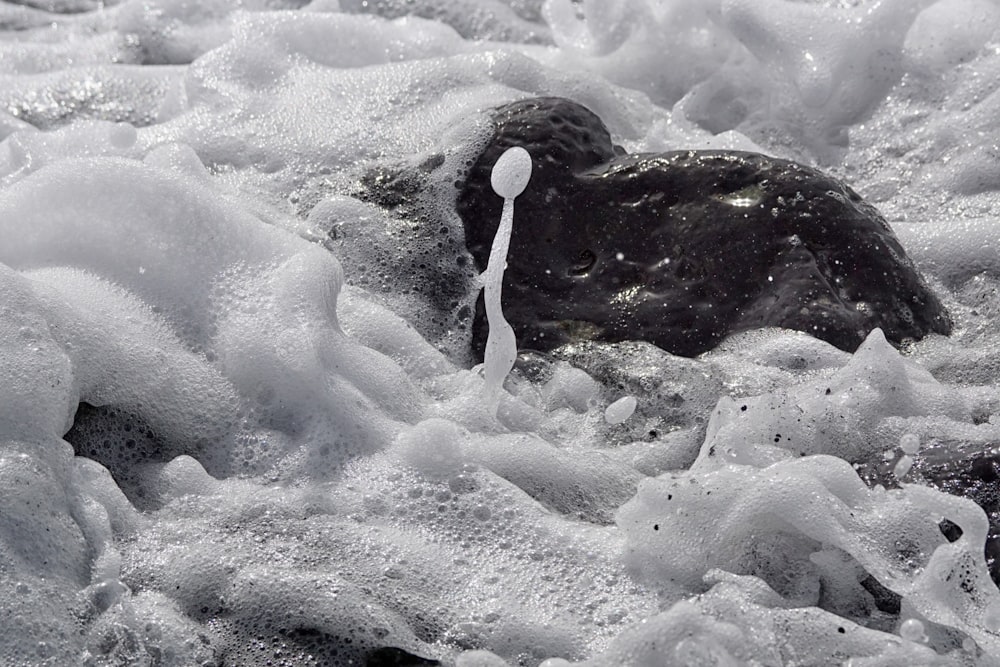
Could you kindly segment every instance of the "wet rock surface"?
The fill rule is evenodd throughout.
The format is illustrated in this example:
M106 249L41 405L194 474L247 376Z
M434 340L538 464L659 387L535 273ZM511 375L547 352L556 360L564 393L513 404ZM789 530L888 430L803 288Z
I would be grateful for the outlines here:
M393 647L384 647L371 652L368 656L365 663L366 667L419 667L441 665L440 661L419 656L399 648Z
M883 218L846 185L813 169L787 161L747 152L691 151L628 155L614 144L601 119L582 106L562 98L534 98L513 103L495 110L495 135L462 184L456 207L464 223L467 244L479 269L484 271L503 202L490 188L490 169L501 154L510 146L523 146L533 157L533 175L526 191L518 198L503 293L503 312L515 330L519 347L545 351L570 342L646 340L675 355L694 356L711 349L729 334L772 325L806 332L850 352L877 326L895 344L932 333L951 333L951 319L942 304L928 288ZM474 323L474 347L481 354L488 333L481 298Z

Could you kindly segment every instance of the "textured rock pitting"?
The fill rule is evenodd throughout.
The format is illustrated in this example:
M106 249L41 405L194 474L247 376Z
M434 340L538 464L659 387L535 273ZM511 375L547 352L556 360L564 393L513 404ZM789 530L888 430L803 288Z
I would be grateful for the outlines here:
M950 334L951 319L938 299L927 287L884 219L850 188L810 167L753 153L730 151L691 151L628 155L613 143L602 121L587 109L563 98L534 98L509 104L496 110L494 139L469 171L456 203L465 228L466 244L483 271L503 202L489 190L489 173L498 156L510 146L521 145L533 156L534 176L519 201L504 284L504 311L523 349L549 350L568 342L646 340L676 355L693 356L709 350L730 333L775 325L803 331L852 352L876 326L895 344L933 332ZM474 328L474 346L481 351L487 330L480 301Z

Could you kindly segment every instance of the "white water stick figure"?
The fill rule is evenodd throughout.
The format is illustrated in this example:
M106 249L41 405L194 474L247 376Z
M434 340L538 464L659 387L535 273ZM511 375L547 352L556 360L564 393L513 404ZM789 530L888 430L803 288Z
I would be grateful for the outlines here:
M484 298L489 330L484 356L485 390L491 409L495 410L499 403L499 394L504 380L513 366L517 353L516 341L513 330L503 316L501 305L501 290L513 223L514 199L524 191L530 178L532 167L531 157L523 147L512 147L503 153L495 164L491 173L491 184L495 192L504 199L500 224L493 241L487 267L481 278L485 291Z

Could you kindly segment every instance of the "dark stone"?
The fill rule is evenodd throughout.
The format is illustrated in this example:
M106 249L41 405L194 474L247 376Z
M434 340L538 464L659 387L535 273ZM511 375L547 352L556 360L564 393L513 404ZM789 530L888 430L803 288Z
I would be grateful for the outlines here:
M874 602L877 609L885 613L895 616L899 614L901 610L901 596L888 589L872 575L868 575L860 583L863 588L871 594Z
M602 121L586 108L563 98L535 98L504 105L494 115L495 133L487 148L471 168L456 200L469 248L480 271L485 269L503 203L490 186L490 169L509 146L523 146L533 157L533 175L525 192L516 200L514 226L503 289L503 308L522 348L547 351L569 342L646 340L675 355L693 356L711 349L729 334L772 325L803 331L852 352L878 326L895 345L934 332L951 333L950 315L920 277L882 216L847 186L813 168L753 153L730 151L692 151L628 155L613 143ZM474 347L481 354L488 333L481 298L474 323Z
M393 647L384 647L375 650L369 654L365 663L366 667L428 667L442 664L439 661L415 655L399 648Z

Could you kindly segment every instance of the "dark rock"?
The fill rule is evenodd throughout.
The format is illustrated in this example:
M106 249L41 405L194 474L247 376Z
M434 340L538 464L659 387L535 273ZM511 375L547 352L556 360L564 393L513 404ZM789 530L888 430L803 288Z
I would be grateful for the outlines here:
M951 333L950 316L919 275L882 216L847 186L813 168L749 152L692 151L628 155L613 143L602 121L585 107L561 98L536 98L512 103L496 110L494 138L469 171L456 203L477 268L484 271L503 202L490 187L490 170L497 159L509 146L523 146L533 157L533 173L526 191L517 200L502 304L521 347L545 351L576 340L646 340L675 355L693 356L709 350L729 334L770 325L804 331L847 351L854 351L871 330L879 326L895 345L934 332ZM481 355L487 330L481 299L474 324L474 346Z
M878 610L891 615L895 616L899 614L901 610L901 597L881 584L874 576L869 575L860 582L861 586L871 594L875 605Z
M366 661L366 667L428 667L441 664L439 661L415 655L399 648L393 647L382 647L370 653Z

